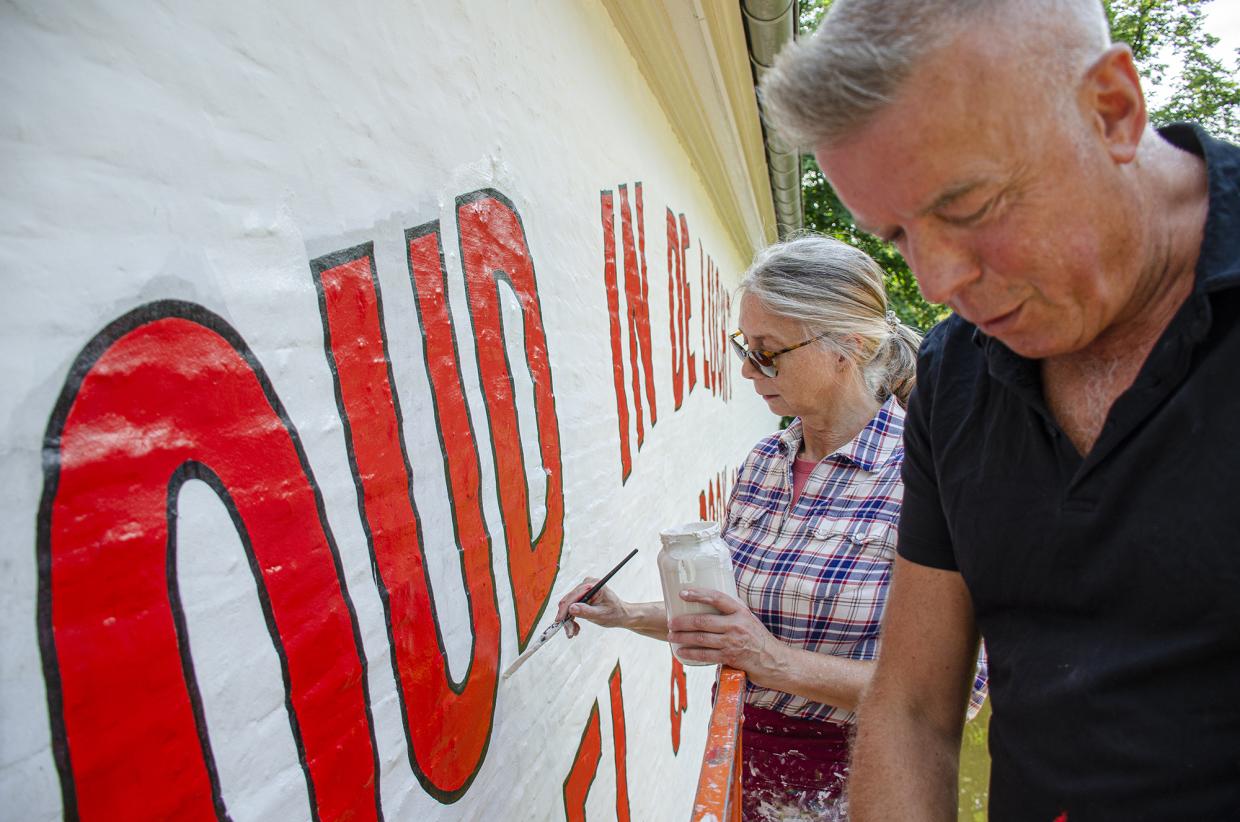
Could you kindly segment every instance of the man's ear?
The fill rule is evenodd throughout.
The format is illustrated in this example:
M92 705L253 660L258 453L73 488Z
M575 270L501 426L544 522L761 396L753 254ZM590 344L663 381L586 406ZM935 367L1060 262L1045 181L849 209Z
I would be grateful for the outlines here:
M1138 146L1147 125L1147 111L1139 77L1128 44L1118 43L1108 48L1085 73L1081 87L1081 101L1113 159L1118 163L1129 163L1135 158Z

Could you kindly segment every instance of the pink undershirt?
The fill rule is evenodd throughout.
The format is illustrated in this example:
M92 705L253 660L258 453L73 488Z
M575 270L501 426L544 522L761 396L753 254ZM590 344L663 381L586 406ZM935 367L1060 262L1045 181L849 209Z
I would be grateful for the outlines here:
M799 457L794 460L793 467L793 504L795 505L799 498L811 473L818 463L816 461L804 459Z

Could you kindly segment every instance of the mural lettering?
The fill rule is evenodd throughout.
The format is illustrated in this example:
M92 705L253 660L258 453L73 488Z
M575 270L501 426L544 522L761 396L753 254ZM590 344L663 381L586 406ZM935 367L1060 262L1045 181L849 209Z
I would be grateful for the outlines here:
M601 759L601 728L597 698L593 705L563 788L566 816L569 822L585 821L584 805ZM616 785L616 822L629 822L630 816L627 776L627 742L622 685L621 666L617 663L609 678L609 690Z
M458 234L482 387L488 413L512 589L516 610L519 649L525 649L545 608L558 570L562 546L564 503L559 433L546 339L534 270L522 224L513 206L499 192L484 190L457 198ZM534 406L541 461L543 522L537 532L532 522L527 477L516 410L513 379L507 357L499 305L499 281L504 280L516 294L522 308L525 367L534 387Z
M398 401L392 378L371 243L331 254L312 261L323 315L325 339L376 578L384 605L412 768L425 789L443 802L455 801L468 789L485 756L494 717L499 656L500 620L491 564L492 550L481 512L478 453L459 368L455 332L446 298L447 280L437 222L406 231L409 270L424 338L424 359L431 383L473 636L471 663L461 683L451 681L429 580ZM457 199L458 230L481 379L484 385L521 647L547 602L557 569L562 538L563 501L558 434L546 347L533 270L520 221L510 203L486 189ZM499 307L498 279L509 282L522 304L526 362L535 391L535 408L544 476L546 513L539 536L533 537L521 441Z
M315 818L380 819L379 766L360 633L321 496L295 429L261 366L238 333L222 319L196 304L168 301L145 305L113 322L89 343L75 362L49 422L44 442L45 487L38 516L39 634L65 818L227 818L176 579L178 491L189 480L200 480L215 492L230 514L249 560L268 631L283 672L288 718ZM409 273L422 328L473 640L469 668L460 682L451 681L429 581L398 397L391 370L372 243L363 244L312 260L327 354L376 584L383 604L411 765L425 791L445 803L465 794L485 757L495 712L500 626L490 540L481 512L478 444L463 392L438 227L432 223L406 231ZM487 411L520 648L526 644L551 595L563 539L563 494L557 417L535 275L520 217L503 195L485 189L459 198L456 213L470 318ZM523 455L511 368L524 366L533 389L538 455L532 465ZM525 363L509 363L499 300L502 279L520 303Z
M288 716L313 808L320 818L379 819L378 764L357 623L319 492L298 436L260 365L239 335L224 320L197 305L168 301L145 305L114 321L88 344L73 366L47 428L44 449L45 483L38 519L39 602L38 620L53 739L66 819L226 819L178 591L176 529L178 490L190 479L203 480L226 505L243 543L284 678Z
M621 308L615 219L616 195L612 190L603 190L600 197L603 240L603 277L609 317L610 342L619 434L621 481L626 483L633 469L633 451L642 449L645 439L644 415L648 411L652 428L658 419L653 370L642 183L634 184L635 221L629 208L628 185L619 184L620 234L624 273L624 304ZM679 410L697 383L697 357L690 349L690 321L694 312L685 252L692 246L687 219L666 209L669 332L670 339L673 411ZM731 299L722 286L718 268L699 243L699 305L702 382L712 394L726 401L731 398L731 376L725 357L731 312ZM631 388L626 390L624 354L621 337L627 334ZM636 449L631 446L631 436L635 429Z
M727 400L731 399L730 371L724 358L728 344L727 335L730 331L731 299L721 284L718 269L710 256L704 254L699 243L701 311L703 384L715 395Z
M566 818L569 822L585 822L585 801L596 774L598 765L601 759L601 736L598 701L595 700L573 760L569 773L564 782L563 790Z
M680 733L683 714L687 711L688 704L687 697L687 682L685 670L682 663L672 655L670 690L670 705L671 739L673 754L678 754L680 742Z
M616 777L616 806L618 822L630 822L627 774L627 742L623 696L622 691L622 676L620 666L618 662L609 678L609 689L613 736L613 748Z
M628 338L637 449L644 444L642 386L638 376L644 376L645 397L652 428L658 420L653 372L642 185L639 181L634 186L637 238L636 247L634 241L634 220L630 210L627 185L621 184L618 188L621 216L621 241L623 253L625 308L625 327ZM617 280L614 220L614 196L611 190L603 190L601 195L604 259L604 277L611 330L611 345L621 446L622 482L630 475L632 461L629 442L628 404L624 387L624 368L620 339L621 324Z
M722 524L726 510L728 496L730 492L730 485L729 478L734 477L736 473L725 470L717 473L713 479L708 480L706 488L699 493L699 515L701 520L716 520Z
M679 214L679 224L673 211L669 208L666 213L669 290L669 315L672 359L672 375L674 410L680 410L686 393L685 389L686 377L690 393L696 384L696 358L689 349L689 328L691 316L691 296L686 264L685 253L691 246L688 224L684 214Z

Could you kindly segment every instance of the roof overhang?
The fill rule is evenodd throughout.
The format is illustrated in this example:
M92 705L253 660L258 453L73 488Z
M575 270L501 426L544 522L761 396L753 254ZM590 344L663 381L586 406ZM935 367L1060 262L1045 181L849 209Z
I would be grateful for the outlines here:
M750 40L773 45L776 52L783 42L771 38L777 24L772 25L765 3L747 2L740 4L698 0L602 0L688 156L743 260L784 233L783 218L777 219L777 201L772 195L772 167L768 165L767 144L754 91L759 69L751 65ZM799 172L794 161L796 226L800 226ZM795 0L776 0L788 9L788 24L795 28Z

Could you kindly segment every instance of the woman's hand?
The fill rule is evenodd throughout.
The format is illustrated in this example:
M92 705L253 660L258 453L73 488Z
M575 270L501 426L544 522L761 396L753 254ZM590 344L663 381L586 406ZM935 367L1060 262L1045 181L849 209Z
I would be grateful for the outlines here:
M605 586L596 593L589 604L579 601L596 582L597 578L586 578L583 582L574 588L558 602L556 620L566 620L565 630L568 637L572 638L580 632L580 627L574 619L579 617L603 627L627 627L629 614L628 603L621 599L609 588Z
M670 622L668 640L680 646L677 654L687 660L726 665L745 671L750 680L761 686L780 670L782 657L789 647L773 636L743 602L717 591L704 589L686 589L681 593L684 601L707 604L717 609L721 614L695 614L678 617Z

